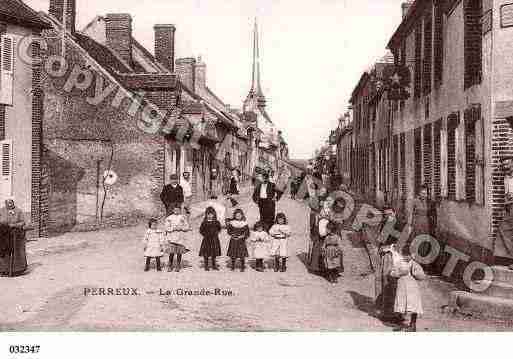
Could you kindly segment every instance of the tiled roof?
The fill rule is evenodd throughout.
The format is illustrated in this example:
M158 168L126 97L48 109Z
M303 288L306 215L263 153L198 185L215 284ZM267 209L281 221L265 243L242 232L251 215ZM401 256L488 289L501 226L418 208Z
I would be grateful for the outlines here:
M190 101L183 103L183 113L186 114L203 114L203 105L199 102L194 101Z
M76 42L96 61L104 68L110 73L116 77L121 73L129 73L133 71L120 60L105 46L100 44L86 35L81 34L77 32L74 35Z
M132 46L142 52L147 59L162 72L167 72L168 70L162 65L157 61L153 54L152 54L143 46L133 37L132 38ZM143 69L142 72L146 72ZM135 60L134 58L134 62L136 62Z
M47 29L51 28L50 24L45 21L32 9L21 1L19 0L0 0L0 19L10 22L30 27L40 28L41 29L45 28Z

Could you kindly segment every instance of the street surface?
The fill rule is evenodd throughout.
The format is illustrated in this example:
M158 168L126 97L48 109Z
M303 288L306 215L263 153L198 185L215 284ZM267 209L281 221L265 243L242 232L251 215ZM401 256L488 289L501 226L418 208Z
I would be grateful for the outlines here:
M395 330L373 316L374 282L364 250L346 242L344 250L345 270L337 285L330 284L322 278L309 273L301 260L307 234L307 209L303 203L284 198L278 205L278 210L286 213L294 233L291 242L287 273L276 273L269 268L262 274L249 267L244 273L229 270L227 257L219 257L220 271L204 272L198 251L201 240L197 231L200 220L195 220L194 249L184 257L185 268L179 273L157 272L152 268L150 272L143 272L144 263L142 240L145 226L83 233L70 233L48 240L48 251L43 240L29 247L29 274L16 278L0 278L1 293L0 330L30 331L91 330L115 331L152 330L217 330L258 331L271 330L390 331ZM452 285L434 278L421 283L425 313L419 320L418 331L455 331L512 330L513 324L499 321L481 320L443 313ZM102 288L126 288L126 295L91 295L94 288L98 294ZM247 202L244 206L251 225L257 218L259 209L253 204ZM223 230L222 249L225 255L228 244L226 235ZM219 294L209 296L201 295L201 289Z

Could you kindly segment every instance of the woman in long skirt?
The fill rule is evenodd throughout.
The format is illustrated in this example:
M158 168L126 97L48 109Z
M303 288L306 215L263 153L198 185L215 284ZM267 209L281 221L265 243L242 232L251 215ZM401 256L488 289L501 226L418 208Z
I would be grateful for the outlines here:
M426 186L422 185L419 191L418 196L414 198L410 214L409 223L411 227L411 234L407 245L409 246L417 236L432 234L432 225L430 217L430 201L428 195L428 190ZM419 247L419 254L422 256L426 256L431 248L425 242L426 246Z

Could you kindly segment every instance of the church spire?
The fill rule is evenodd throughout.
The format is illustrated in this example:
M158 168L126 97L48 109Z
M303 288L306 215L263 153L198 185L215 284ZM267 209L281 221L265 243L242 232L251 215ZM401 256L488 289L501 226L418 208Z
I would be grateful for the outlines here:
M265 107L265 98L262 90L260 78L260 62L259 41L259 37L257 20L256 17L254 22L253 39L253 47L252 70L252 79L251 88L246 101L248 103L252 100L256 100L256 105L259 107Z

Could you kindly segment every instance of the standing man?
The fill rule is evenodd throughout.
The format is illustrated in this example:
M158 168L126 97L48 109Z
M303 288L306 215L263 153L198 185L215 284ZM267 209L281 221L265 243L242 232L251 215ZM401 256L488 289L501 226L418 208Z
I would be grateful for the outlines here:
M178 207L182 207L184 200L184 195L183 188L179 185L178 180L178 175L172 174L170 177L170 184L164 186L162 191L160 197L166 209L166 216L169 216L174 208L178 206Z
M180 184L183 190L184 200L184 209L186 213L187 216L190 216L190 208L192 201L192 189L190 181L190 173L188 172L184 172L183 174L183 178Z
M260 217L260 221L264 223L266 232L268 231L274 223L275 219L276 203L276 194L275 187L274 183L269 181L269 174L266 172L263 176L263 181L256 186L252 197L253 201L258 205L259 209Z

